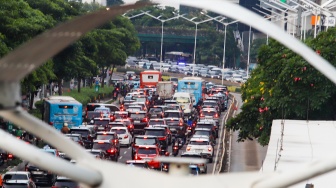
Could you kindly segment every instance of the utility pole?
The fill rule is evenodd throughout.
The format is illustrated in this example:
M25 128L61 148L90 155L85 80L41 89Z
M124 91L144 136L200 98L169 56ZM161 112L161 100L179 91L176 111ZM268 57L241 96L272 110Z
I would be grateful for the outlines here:
M301 37L301 33L302 21L301 23L302 19L302 8L300 5L298 8L298 15L297 22L296 33L296 37L299 38Z

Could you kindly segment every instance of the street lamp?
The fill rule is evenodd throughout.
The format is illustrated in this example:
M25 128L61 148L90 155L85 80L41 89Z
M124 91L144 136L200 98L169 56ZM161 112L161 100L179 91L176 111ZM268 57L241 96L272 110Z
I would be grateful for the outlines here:
M185 17L182 14L181 16L182 18L195 24L195 35L194 50L194 54L193 65L194 63L192 75L194 76L194 70L196 62L195 63L196 59L196 52L197 40L197 36L198 24L204 23L209 21L216 20L216 19L221 17L222 16L218 16L213 18L209 18L209 19L197 22L194 21L192 21L198 17L194 17L191 19L189 19Z
M239 22L239 20L237 20L227 23L223 23L225 22L217 21L222 24L223 24L224 28L224 35L223 50L223 61L222 63L223 65L222 70L223 68L222 75L222 84L223 86L224 76L225 61L226 53L226 40L227 26L234 23Z
M248 48L248 52L247 67L247 79L249 75L249 71L250 57L250 49L251 35L251 26L250 24L249 33L249 39Z
M161 32L161 45L160 60L160 72L162 71L161 68L162 68L161 64L162 66L162 62L163 58L162 60L163 53L162 55L163 51L163 29L164 23L171 20L176 19L184 15L179 15L172 17L168 19L162 20L164 19L161 19L159 18L163 16L161 15L157 17L154 17L156 16L150 14L147 12L143 13L161 22L162 27Z

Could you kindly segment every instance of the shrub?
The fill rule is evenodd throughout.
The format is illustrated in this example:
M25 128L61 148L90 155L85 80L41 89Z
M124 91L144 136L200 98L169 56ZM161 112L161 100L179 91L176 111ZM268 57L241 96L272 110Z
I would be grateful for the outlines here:
M239 92L241 92L241 88L239 87L238 86L235 90L235 92L241 93Z

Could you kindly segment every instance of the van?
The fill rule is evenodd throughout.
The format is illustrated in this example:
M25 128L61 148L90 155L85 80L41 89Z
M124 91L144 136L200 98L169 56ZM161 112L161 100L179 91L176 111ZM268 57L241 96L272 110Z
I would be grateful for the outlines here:
M191 95L190 93L184 92L176 92L173 96L173 100L176 100L181 106L184 112L185 117L186 116L190 116L192 111L194 100Z

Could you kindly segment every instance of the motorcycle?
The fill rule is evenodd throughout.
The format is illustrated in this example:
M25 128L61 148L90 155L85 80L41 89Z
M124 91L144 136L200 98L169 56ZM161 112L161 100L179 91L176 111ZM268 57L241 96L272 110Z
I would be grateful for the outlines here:
M180 150L178 142L175 142L173 145L172 152L173 156L177 156L179 152L179 148Z

